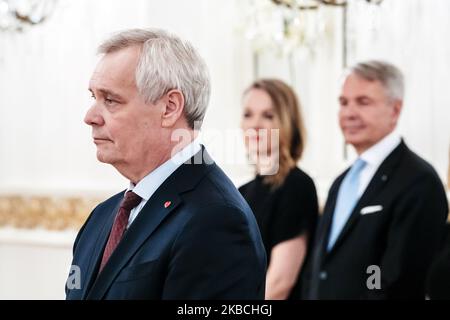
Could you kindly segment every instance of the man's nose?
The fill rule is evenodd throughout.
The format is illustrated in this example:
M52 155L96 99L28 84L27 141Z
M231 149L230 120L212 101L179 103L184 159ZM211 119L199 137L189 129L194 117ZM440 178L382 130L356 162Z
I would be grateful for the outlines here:
M356 116L357 114L357 108L355 104L354 103L350 103L345 106L342 106L340 112L341 110L341 115L348 118L352 118Z
M98 109L97 105L95 104L93 104L89 109L86 114L84 120L84 122L88 125L93 126L95 125L100 126L104 124L104 120L101 114Z

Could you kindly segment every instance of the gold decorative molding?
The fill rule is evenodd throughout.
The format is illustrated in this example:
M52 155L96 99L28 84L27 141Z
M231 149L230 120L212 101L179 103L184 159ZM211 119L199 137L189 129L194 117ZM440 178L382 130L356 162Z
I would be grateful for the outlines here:
M100 198L88 197L61 197L39 196L1 195L0 196L0 227L7 226L24 229L43 228L49 230L61 230L70 229L79 230L93 209L102 201ZM450 190L447 194L450 203ZM447 220L450 224L450 213Z
M101 200L92 198L76 197L27 196L15 195L0 195L0 226L11 226L17 228L25 228L30 229L39 227L50 230L79 229L85 221L92 210Z

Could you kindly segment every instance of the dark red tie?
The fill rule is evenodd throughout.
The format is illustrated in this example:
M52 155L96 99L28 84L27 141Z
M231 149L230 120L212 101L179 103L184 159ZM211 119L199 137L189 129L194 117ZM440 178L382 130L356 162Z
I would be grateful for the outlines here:
M138 195L131 191L128 191L125 196L120 206L110 233L108 241L104 250L99 272L101 271L107 262L120 241L128 224L129 217L131 210L135 207L141 202L142 198Z

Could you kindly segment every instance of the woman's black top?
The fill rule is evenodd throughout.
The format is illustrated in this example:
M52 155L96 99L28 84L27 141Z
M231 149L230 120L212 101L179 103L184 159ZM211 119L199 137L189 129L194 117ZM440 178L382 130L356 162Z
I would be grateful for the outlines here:
M270 262L271 252L273 247L282 242L306 233L308 236L308 242L311 243L313 238L318 216L318 203L315 185L312 179L304 172L295 166L287 176L281 186L273 190L270 185L263 182L263 176L257 175L255 179L240 187L239 190L250 206L256 218L266 250L268 264ZM289 297L291 299L299 297L300 282L300 275L296 284Z

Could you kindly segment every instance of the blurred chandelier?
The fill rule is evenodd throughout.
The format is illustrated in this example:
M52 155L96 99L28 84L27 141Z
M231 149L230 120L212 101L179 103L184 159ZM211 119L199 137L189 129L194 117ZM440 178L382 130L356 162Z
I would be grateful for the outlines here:
M56 0L0 0L0 31L23 31L26 27L39 24L45 21L54 11Z
M294 8L296 7L302 9L316 9L321 5L342 6L346 6L348 2L347 0L272 0L275 4L280 5L284 5L288 7ZM379 4L384 0L365 0L366 2L374 4Z
M380 5L384 0L247 0L246 16L244 19L244 25L246 38L252 42L253 48L256 53L271 49L283 55L289 54L297 48L304 48L313 49L314 46L327 31L326 18L322 9L326 7L341 7L345 11L350 2L365 2L368 4Z

